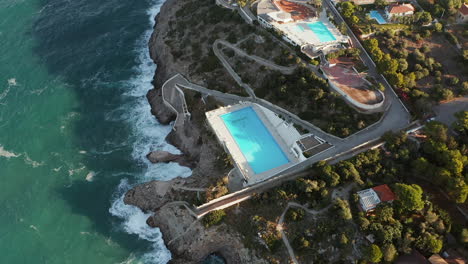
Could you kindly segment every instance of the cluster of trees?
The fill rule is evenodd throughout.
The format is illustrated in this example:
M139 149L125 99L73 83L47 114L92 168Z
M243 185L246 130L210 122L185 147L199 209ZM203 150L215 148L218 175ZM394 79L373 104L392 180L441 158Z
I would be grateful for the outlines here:
M251 218L251 223L255 228L258 234L270 251L275 252L281 245L281 233L277 230L275 222L269 221L265 219L265 218L261 216L256 215Z
M407 42L408 32L402 31L398 33L388 30L388 31L378 34L380 41L376 38L364 40L364 45L376 63L378 69L387 79L392 84L408 95L414 105L414 109L417 115L423 115L430 111L433 105L436 101L453 99L454 95L453 91L445 86L457 87L460 83L457 77L448 78L443 82L443 66L433 58L429 56L430 46L424 45L420 48L413 51L410 55L407 49ZM417 81L429 76L434 76L434 84L428 93L416 87ZM380 48L384 46L388 53L385 52Z
M358 220L359 226L362 232L373 235L375 242L364 251L367 260L376 263L383 261L388 262L394 261L398 254L409 254L415 248L427 254L439 253L443 246L443 238L446 233L450 231L451 223L450 218L446 212L433 206L430 202L423 197L423 192L420 186L414 184L410 185L398 183L391 186L399 199L392 204L382 204L377 207L373 213L366 215L362 212L359 213ZM356 204L359 197L354 197Z
M463 0L421 0L419 1L418 1L424 9L429 11L433 16L437 18L441 18L442 16L446 17L451 15L455 15L457 11L461 6L463 4Z
M229 191L227 187L228 182L228 178L229 177L225 176L214 185L210 185L210 187L206 189L205 194L205 202L207 202L220 197L228 193Z
M359 49L355 48L350 48L346 49L341 49L337 51L333 52L331 52L326 55L327 59L332 59L342 57L347 57L352 58L357 60L359 59L360 51Z
M346 137L358 131L375 122L379 119L380 114L360 114L346 104L342 98L337 93L331 92L326 80L318 77L307 67L299 66L292 75L284 75L279 72L275 72L269 75L265 76L260 87L255 90L256 95L293 112L297 112L299 117L310 122L315 124L325 131L341 137Z
M427 124L424 130L428 138L423 144L421 150L420 157L412 162L413 172L414 174L425 178L438 185L443 187L454 201L458 203L464 203L468 195L468 179L466 176L468 172L468 149L466 143L461 140L457 140L453 137L449 136L447 127L441 123L433 121ZM462 131L461 136L466 136L466 122L467 111L456 114L459 119L456 125L457 131Z

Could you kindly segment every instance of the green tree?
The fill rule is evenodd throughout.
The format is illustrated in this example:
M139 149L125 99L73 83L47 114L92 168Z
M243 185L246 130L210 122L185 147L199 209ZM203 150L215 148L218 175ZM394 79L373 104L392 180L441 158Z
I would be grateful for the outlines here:
M355 13L356 7L354 3L352 2L342 2L340 6L342 15L346 18L350 18Z
M378 206L375 213L376 217L377 218L379 222L388 222L393 220L393 208L389 205L380 205L382 206Z
M394 190L398 198L398 201L402 209L408 211L412 211L419 210L423 209L424 205L422 198L423 191L422 191L421 187L415 184L410 185L397 183L395 186Z
M466 244L468 244L468 230L467 228L463 228L461 232L459 238L460 236L460 242Z
M288 210L287 215L287 219L294 222L302 220L305 214L305 212L302 208L298 208L296 209L292 208Z
M454 124L453 125L454 130L462 136L467 137L468 135L468 111L462 111L455 114L456 120Z
M440 252L443 246L443 244L442 239L430 233L425 233L425 234L419 237L415 243L416 247L424 251L434 254L436 254Z
M387 262L392 263L395 259L398 254L398 253L394 245L392 244L385 244L382 249L383 253L383 260Z
M204 216L202 220L203 223L206 228L210 227L211 226L219 224L224 218L226 215L227 214L223 211L225 210L214 210L216 211L212 211Z
M337 198L334 203L335 205L335 207L339 214L341 218L345 220L349 220L352 219L352 215L349 203L348 202L348 201Z
M447 134L448 130L446 126L442 123L437 121L432 121L428 123L427 123L423 130L425 133L427 135L432 139L436 141L442 142L446 142L447 140L448 135Z
M378 263L382 260L383 254L379 246L374 244L373 244L365 250L365 256L366 260L367 260L374 263Z
M349 242L349 240L345 233L342 233L340 237L340 244L343 245L347 245Z

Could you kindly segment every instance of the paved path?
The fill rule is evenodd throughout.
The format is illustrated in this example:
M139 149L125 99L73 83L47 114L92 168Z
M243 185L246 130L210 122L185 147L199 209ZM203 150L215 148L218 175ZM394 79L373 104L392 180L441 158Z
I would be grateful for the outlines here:
M455 113L462 111L468 111L468 97L462 97L453 100L449 102L441 104L436 107L435 108L436 115L435 119L445 124L450 127L451 125L456 119L454 116Z
M260 192L278 185L286 180L290 180L298 177L297 173L303 171L311 166L315 163L322 160L331 160L343 157L349 158L355 155L357 150L363 151L379 143L378 140L384 133L391 130L396 131L406 128L409 123L409 115L405 115L404 109L396 103L389 110L383 117L382 121L353 135L343 139L328 134L309 123L302 120L293 114L264 100L256 98L242 97L208 89L204 87L190 83L182 75L176 75L167 82L168 87L179 87L197 91L234 102L247 101L259 104L295 123L305 127L311 131L311 133L325 140L335 146L307 159L306 161L296 164L284 171L280 174L263 182L255 184L249 187L214 200L197 208L200 215L206 214L210 211L215 210L228 204L234 204L236 200L244 200L249 198L253 193Z
M372 147L374 142L379 143L378 140L383 134L389 131L398 131L407 127L410 122L410 115L401 102L392 88L380 74L378 74L374 63L361 44L348 26L348 33L355 47L361 48L361 57L363 61L369 68L369 72L384 83L388 109L380 122L344 139L339 138L324 132L313 125L299 118L295 115L283 109L264 100L256 98L251 87L245 88L251 96L247 98L223 93L192 84L179 75L172 80L172 85L176 85L228 100L248 101L257 103L282 116L286 119L306 128L313 134L325 140L335 147L331 148L289 168L280 174L265 181L253 185L238 191L213 200L197 208L199 217L211 211L231 205L249 198L252 194L263 191L278 185L284 181L294 179L300 176L300 173L311 166L315 163L322 160L331 160L343 157L349 158L355 155L355 150ZM240 84L245 85L229 64L218 48L214 44L213 49L215 53L221 61L223 65L233 76L237 76ZM337 22L344 21L341 16L329 0L324 0L325 5L334 12Z
M236 54L250 59L253 60L259 64L264 66L273 70L280 71L281 73L289 75L293 73L297 66L283 66L276 64L273 62L269 60L259 57L255 55L251 55L247 53L233 44L229 42L219 39L214 42L214 46L218 45L223 45L228 47L235 51Z
M243 82L241 78L235 71L229 63L224 55L218 46L219 44L219 40L216 40L213 45L213 51L215 55L221 62L224 67L228 72L234 79L238 84L240 86L248 93L250 97L254 98L256 97L254 92L252 88L248 85Z

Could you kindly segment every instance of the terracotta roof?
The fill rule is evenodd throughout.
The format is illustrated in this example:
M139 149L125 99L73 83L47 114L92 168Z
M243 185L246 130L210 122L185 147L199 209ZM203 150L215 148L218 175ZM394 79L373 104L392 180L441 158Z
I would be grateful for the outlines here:
M372 188L378 195L381 201L383 202L392 201L396 199L396 196L388 186L389 185L384 184L384 185L377 186Z
M392 4L388 6L388 12L394 14L404 13L412 11L415 11L415 8L410 4Z
M395 264L430 264L430 262L422 255L418 252L418 251L414 250L413 251L410 255L406 255L400 256L398 258L395 262Z
M339 58L335 58L329 59L329 63L332 64L341 64L350 65L354 65L354 63L352 59L351 58L343 57L337 57Z
M464 3L459 10L459 12L463 14L464 15L468 15L468 4Z

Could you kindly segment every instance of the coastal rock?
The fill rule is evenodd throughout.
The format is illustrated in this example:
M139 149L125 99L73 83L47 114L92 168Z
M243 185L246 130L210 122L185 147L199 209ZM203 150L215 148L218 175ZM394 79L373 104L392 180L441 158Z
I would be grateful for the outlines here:
M187 195L195 196L193 191L182 188L206 188L226 175L231 168L226 167L222 162L223 150L213 136L207 130L204 119L205 105L200 101L193 100L189 107L192 115L190 122L185 122L182 129L172 130L166 138L168 142L183 152L184 160L191 162L192 176L187 178L177 178L167 182L153 181L137 185L126 193L124 200L125 204L133 205L146 212L154 212L153 216L149 217L146 222L149 226L160 228L165 243L173 255L170 263L199 263L211 254L215 254L225 259L227 263L267 263L262 259L257 257L254 250L248 249L243 245L241 235L234 231L226 224L205 228L199 219L195 219L192 213L178 201L186 201ZM177 117L163 101L161 88L164 82L176 73L191 78L187 64L175 59L172 55L171 49L166 43L166 35L169 30L171 20L177 17L176 13L186 1L167 0L161 8L156 20L156 24L149 43L150 54L157 67L153 82L154 88L147 93L147 98L151 106L151 111L161 124L170 124ZM164 153L149 153L148 158L153 161L160 162L180 162L181 156Z
M152 151L154 152L150 152L147 156L148 160L152 162L153 163L160 163L177 162L179 165L188 167L192 168L196 166L194 164L187 159L184 155L178 155L170 153L166 151Z
M155 116L156 116L160 124L167 125L169 124L176 119L176 114L166 106L163 102L162 98L161 89L152 89L146 94L149 104L150 102L151 108L151 113Z
M166 163L176 161L184 156L182 155L178 155L170 153L166 151L153 151L148 154L147 157L152 163L161 163L159 162Z
M172 252L174 257L171 263L183 264L200 263L208 256L214 253L226 260L226 263L267 263L252 254L249 250L244 247L240 236L234 233L230 232L228 226L224 224L207 228L204 227L201 222L195 219L185 208L177 206L169 206L156 212L153 218L156 226L158 226L162 232L165 243Z
M124 198L124 203L126 204L133 205L138 207L142 210L146 212L153 211L153 212L157 210L167 203L173 199L171 192L175 180L166 182L162 181L153 181L146 183L138 185L133 188L127 192Z

